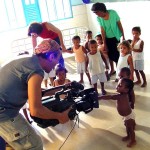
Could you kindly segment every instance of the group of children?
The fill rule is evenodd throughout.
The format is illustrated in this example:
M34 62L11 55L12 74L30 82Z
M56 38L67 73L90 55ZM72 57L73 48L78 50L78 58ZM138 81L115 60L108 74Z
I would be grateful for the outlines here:
M77 64L77 73L80 74L80 78L79 82L84 84L84 73L86 73L89 82L95 89L98 93L97 82L100 81L101 89L101 95L98 96L99 100L117 100L117 108L118 112L124 119L124 123L126 127L127 136L122 139L123 141L130 140L127 146L129 147L133 146L136 142L135 137L135 125L136 125L133 111L134 107L135 100L135 96L133 88L135 84L141 84L141 86L142 87L146 87L147 83L146 78L144 71L144 55L143 53L144 41L140 39L141 31L140 27L134 27L132 30L133 40L130 41L126 40L121 42L118 46L118 50L120 51L120 55L116 69L116 82L118 82L116 89L119 94L110 95L106 95L104 84L105 83L110 80L109 69L109 58L107 52L104 48L101 35L96 35L96 41L92 37L92 31L86 31L86 41L84 46L80 45L80 36L75 36L72 38L73 46L71 50L67 50L64 52L71 53L75 53L75 60ZM53 71L53 77L52 75L51 85L55 87L56 86L63 85L71 81L66 77L67 71L65 67L59 64L58 64ZM137 81L133 83L134 77L134 71L137 79ZM143 81L142 85L141 82L140 74ZM48 76L44 78L47 80ZM57 77L54 79L55 75Z
M124 124L126 128L127 135L121 139L124 141L131 140L126 146L131 147L136 144L135 135L135 131L134 133L136 123L135 122L135 116L133 111L134 107L135 100L135 96L133 88L135 84L141 84L141 87L146 87L147 85L146 77L144 71L144 54L143 49L144 45L144 41L140 39L141 31L140 27L133 27L132 30L133 40L125 40L118 44L118 51L120 52L120 56L116 68L116 77L115 82L118 82L116 89L118 94L111 95L107 95L104 87L104 83L110 80L109 69L109 59L107 51L104 48L101 35L96 35L96 41L92 37L92 32L87 30L86 35L86 41L84 46L80 46L80 37L75 35L72 39L73 45L74 45L72 49L65 52L71 53L75 53L75 60L77 64L77 71L80 75L80 83L84 82L83 77L84 71L89 79L90 84L92 84L98 93L97 86L97 81L100 80L101 90L101 95L98 96L99 100L117 100L117 107L118 113L122 116L124 120ZM133 82L134 80L134 72L137 79L137 81ZM143 83L141 80L142 77ZM140 77L141 74L141 79Z

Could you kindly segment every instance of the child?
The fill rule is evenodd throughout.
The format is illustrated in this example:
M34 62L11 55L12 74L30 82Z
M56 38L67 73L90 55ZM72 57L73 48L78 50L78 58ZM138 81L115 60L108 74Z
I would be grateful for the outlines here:
M64 67L60 64L59 63L56 67L56 70L55 68L57 78L54 80L53 85L54 87L66 84L72 82L70 80L66 78L66 75L68 71L67 71L65 67ZM63 99L67 96L64 94L63 94L59 96L61 97L59 98Z
M106 58L107 66L109 66L109 60L108 53L105 49L104 51L104 46L101 34L97 34L99 35L96 35L96 40L98 45L98 49L100 52L102 56L102 60L104 56L105 60ZM108 70L105 71L107 79L108 80L110 80L110 77L108 73Z
M51 73L48 73L44 72L44 79L43 79L46 90L48 88L47 84L48 86L48 77L50 80L50 86L53 86L53 82L56 76L55 70L53 69L49 72Z
M131 79L130 78L131 72L129 68L128 67L125 67L121 68L121 69L118 75L120 79L125 78ZM130 90L128 94L129 100L130 105L132 109L134 109L135 99L135 95L134 90Z
M66 78L66 73L69 71L65 70L67 69L62 66L60 65L62 64L58 64L56 67L56 70L55 68L57 78L54 80L53 85L54 87L66 84L67 83L72 82L70 80Z
M88 53L90 51L88 47L88 43L92 38L92 31L88 30L87 32L86 30L86 36L85 34L86 41L84 45L84 46Z
M119 80L116 90L117 89L118 94L103 96L99 96L100 101L101 99L106 100L117 100L117 108L118 112L122 117L123 115L124 121L124 123L126 127L127 136L123 137L122 140L125 141L130 140L130 141L127 145L127 147L131 147L136 144L135 135L134 128L135 130L135 117L129 104L128 93L129 91L133 90L133 87L134 85L132 80L125 78L123 78Z
M108 81L107 80L106 76L105 71L104 65L102 60L101 55L99 51L97 51L97 42L94 40L90 40L89 42L89 46L90 52L87 54L88 58L88 64L90 72L92 76L92 84L93 84L96 91L97 91L97 82L99 79L101 86L101 90L103 96L104 94L105 96L106 92L104 88L104 82ZM107 66L106 60L105 62L106 66Z
M115 82L118 82L119 76L118 78L118 73L119 73L121 68L125 67L129 67L131 72L130 79L133 80L133 69L134 71L133 66L133 62L132 57L130 53L131 47L129 42L125 40L121 42L118 46L118 47L120 51L120 55L117 66L117 71L116 78Z
M144 45L144 41L140 39L141 31L140 27L133 27L132 30L133 39L131 43L132 51L132 55L133 59L134 69L137 79L137 82L136 80L135 84L139 84L141 83L140 74L142 78L143 79L143 83L142 83L141 87L146 87L147 83L145 74L143 70L144 70L144 54L143 49Z
M80 37L78 36L74 36L72 39L73 45L74 45L72 49L73 50L66 50L66 52L71 53L75 53L75 59L77 63L77 71L80 75L80 79L79 83L84 83L83 77L84 73L85 72L89 80L89 81L91 85L91 80L90 75L87 69L87 54L86 49L82 46L80 44Z

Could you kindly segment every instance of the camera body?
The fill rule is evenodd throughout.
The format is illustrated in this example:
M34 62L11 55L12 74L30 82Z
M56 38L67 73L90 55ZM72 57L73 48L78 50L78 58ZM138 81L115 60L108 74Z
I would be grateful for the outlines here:
M82 111L86 113L88 113L94 109L92 108L99 108L98 97L98 95L94 88L91 88L83 90L84 88L82 84L78 84L80 83L73 81L75 82L71 82L71 85L66 88L66 86L62 86L62 90L55 93L55 95L44 99L42 101L42 105L55 112L60 112L60 113L66 110L71 107L71 109L68 114L69 119L72 120L74 119L77 114L77 113ZM33 120L37 123L37 125L43 128L45 128L49 126L55 126L60 123L59 122L57 119L43 119L36 117L31 116ZM66 95L64 99L61 99L60 96L65 94Z

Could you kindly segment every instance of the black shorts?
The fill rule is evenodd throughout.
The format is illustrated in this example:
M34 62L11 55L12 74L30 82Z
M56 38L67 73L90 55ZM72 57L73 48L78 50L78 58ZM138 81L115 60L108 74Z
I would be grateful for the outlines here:
M117 63L119 58L119 54L120 56L118 49L117 50L118 43L121 41L118 41L115 37L113 38L106 38L106 42L108 50L108 55L109 59Z

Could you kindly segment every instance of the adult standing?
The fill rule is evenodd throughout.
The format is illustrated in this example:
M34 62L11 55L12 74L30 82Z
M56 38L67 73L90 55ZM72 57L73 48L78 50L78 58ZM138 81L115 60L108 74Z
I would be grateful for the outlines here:
M35 48L37 44L37 37L40 37L44 39L49 38L53 39L54 40L61 46L62 50L63 51L67 50L66 49L65 45L64 45L62 33L60 30L61 29L59 29L52 24L47 22L37 23L39 22L35 22L31 23L28 29L28 36L31 36L32 40L33 48ZM63 67L64 65L64 60L62 54L61 56L59 62Z
M58 63L59 58L61 54L60 47L56 41L50 39L49 40L45 40L41 42L35 50L35 54L31 56L25 56L23 55L16 59L11 61L3 66L0 70L0 80L1 78L0 87L0 136L10 145L15 149L26 149L39 150L43 150L43 146L42 141L40 137L32 127L26 120L19 112L19 111L28 99L30 115L36 117L46 119L57 119L60 123L64 123L69 120L68 113L69 109L61 113L52 111L42 105L41 100L42 96L41 85L44 75L44 71L48 73ZM46 92L44 96L56 93L53 89L50 93ZM56 90L62 90L61 86L60 88Z
M117 64L119 57L119 52L117 48L117 46L120 41L121 35L124 41L124 38L125 40L123 28L121 23L120 18L116 11L111 9L112 10L107 10L107 9L104 3L100 3L98 2L94 4L93 5L91 9L98 17L97 18L98 23L99 23L103 40L104 45L104 49L109 52L108 53L108 54L110 61L110 68L111 66L110 75L116 74L115 73L113 62L115 62Z

